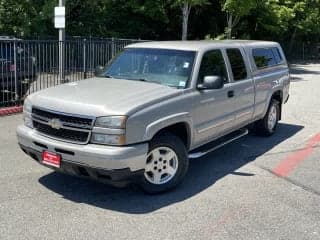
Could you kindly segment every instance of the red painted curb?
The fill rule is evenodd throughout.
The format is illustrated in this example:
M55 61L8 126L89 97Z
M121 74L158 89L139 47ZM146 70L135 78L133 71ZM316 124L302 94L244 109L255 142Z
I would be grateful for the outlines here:
M281 177L287 177L297 166L314 152L314 148L313 148L316 144L320 142L320 133L311 138L303 149L297 151L286 157L279 165L274 168L272 172L277 175Z
M23 111L23 107L21 106L16 106L12 107L0 108L0 116L5 116L13 114L20 113Z

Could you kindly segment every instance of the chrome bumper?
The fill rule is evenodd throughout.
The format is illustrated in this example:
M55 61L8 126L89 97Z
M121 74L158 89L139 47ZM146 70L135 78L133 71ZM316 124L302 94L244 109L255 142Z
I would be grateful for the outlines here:
M114 170L128 168L132 171L140 170L145 168L145 164L148 148L148 144L146 143L122 147L108 146L92 144L83 145L73 144L55 140L41 135L34 130L22 125L17 128L17 137L20 145L38 152L41 152L45 150L58 153L62 156L63 161L93 168L108 170Z

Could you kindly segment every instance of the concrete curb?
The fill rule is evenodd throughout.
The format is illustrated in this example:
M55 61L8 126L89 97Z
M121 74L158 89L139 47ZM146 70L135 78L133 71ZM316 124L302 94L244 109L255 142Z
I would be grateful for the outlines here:
M8 107L4 108L0 108L0 117L3 116L11 115L12 114L21 113L23 111L23 107L22 105L20 106Z

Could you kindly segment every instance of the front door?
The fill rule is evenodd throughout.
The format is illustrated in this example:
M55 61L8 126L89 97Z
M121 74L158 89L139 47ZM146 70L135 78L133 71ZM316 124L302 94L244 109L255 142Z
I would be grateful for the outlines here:
M224 85L222 89L202 90L197 90L194 99L193 117L195 128L194 137L195 135L195 146L200 145L207 142L231 129L234 124L235 115L234 114L234 104L232 92L234 88L227 73L227 70L224 57L221 50L217 49L208 51L203 55L198 77L198 84L201 84L205 76L219 76L224 79Z

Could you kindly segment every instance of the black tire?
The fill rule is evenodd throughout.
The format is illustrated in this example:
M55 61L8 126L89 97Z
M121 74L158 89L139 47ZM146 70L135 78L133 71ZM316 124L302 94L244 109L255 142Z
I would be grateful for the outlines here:
M23 100L25 98L27 91L28 93L29 88L29 84L19 84L19 86L17 88L18 96L20 100Z
M263 136L270 136L274 134L276 130L280 116L280 104L277 100L273 99L272 99L269 106L267 111L264 117L256 122L254 127L257 134ZM268 124L270 117L270 113L272 110L273 112L275 108L276 117L275 118L275 123L273 127L272 127Z
M36 74L32 74L34 75L22 77L18 83L17 90L19 99L22 100L24 100L29 91L31 84L32 83L37 80L37 76ZM29 80L26 82L22 83L22 80L24 80L27 79Z
M178 166L176 172L173 176L169 181L162 184L154 184L147 180L146 175L146 170L140 183L141 188L147 193L151 194L155 194L167 191L177 186L183 179L187 172L189 164L188 154L186 148L184 144L180 138L168 132L165 132L155 137L151 141L149 146L149 150L148 154L154 150L162 147L169 148L174 151L177 157ZM147 161L149 159L146 159L146 163Z

